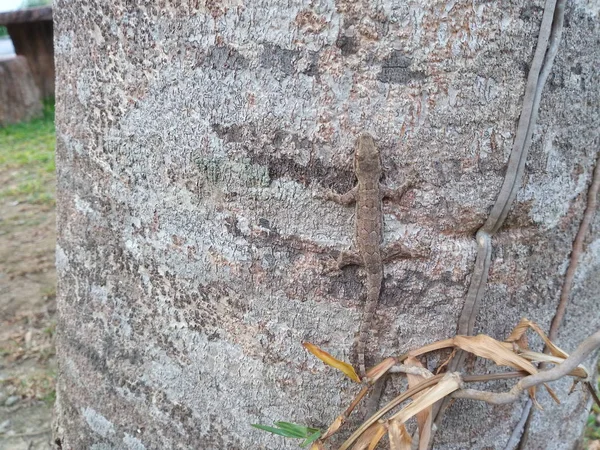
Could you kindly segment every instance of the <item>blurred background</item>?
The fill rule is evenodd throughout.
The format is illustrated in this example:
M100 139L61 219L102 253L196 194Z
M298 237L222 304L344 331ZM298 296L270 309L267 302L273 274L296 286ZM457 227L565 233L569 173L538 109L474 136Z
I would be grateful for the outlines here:
M0 450L44 450L52 448L52 412L55 396L56 364L54 346L54 332L56 324L54 252L55 248L55 184L54 73L51 2L35 0L0 0Z

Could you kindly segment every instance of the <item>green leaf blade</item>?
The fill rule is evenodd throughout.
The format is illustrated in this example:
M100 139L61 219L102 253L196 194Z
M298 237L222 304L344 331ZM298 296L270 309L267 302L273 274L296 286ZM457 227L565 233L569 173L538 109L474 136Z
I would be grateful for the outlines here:
M251 424L251 426L261 430L285 437L296 437L294 436L290 436L288 432L279 428L258 424Z
M289 431L290 435L294 435L294 437L301 438L306 438L309 436L310 432L307 427L291 423L285 422L275 422L275 425L284 430Z
M306 438L306 440L299 446L302 448L308 447L310 445L315 441L321 436L321 432L322 431L318 430Z

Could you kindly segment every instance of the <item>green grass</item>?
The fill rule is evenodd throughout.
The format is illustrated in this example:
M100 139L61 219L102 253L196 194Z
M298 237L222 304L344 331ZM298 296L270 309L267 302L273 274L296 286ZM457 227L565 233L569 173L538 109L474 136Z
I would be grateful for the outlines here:
M52 99L44 102L43 117L28 122L0 128L0 183L5 188L0 188L0 200L6 200L42 204L53 206L55 201L54 195L55 163L54 155L55 145L54 110L54 103Z

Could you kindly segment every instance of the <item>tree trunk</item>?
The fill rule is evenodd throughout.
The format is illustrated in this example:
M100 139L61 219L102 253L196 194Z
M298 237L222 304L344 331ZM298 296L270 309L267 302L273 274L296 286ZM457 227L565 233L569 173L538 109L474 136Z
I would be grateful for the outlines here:
M414 170L421 181L400 200L384 204L384 242L432 249L426 259L405 259L386 264L383 285L367 348L367 363L454 335L473 273L477 249L475 232L484 224L502 186L517 127L544 8L543 2L431 3L346 1L296 2L289 1L148 3L117 1L106 4L58 0L54 8L57 87L58 246L57 250L60 372L57 393L57 440L64 449L104 448L292 449L297 443L253 429L249 424L282 420L325 428L357 392L357 387L305 352L300 343L310 341L342 359L355 362L353 346L362 319L365 291L363 270L349 267L336 277L323 273L334 252L353 246L354 210L314 197L328 186L342 193L354 185L353 144L361 132L372 133L381 152L385 186L396 187ZM574 238L581 220L599 141L599 19L584 1L568 3L560 49L544 92L521 187L503 228L494 236L490 272L474 330L503 340L523 316L547 329L555 313ZM503 449L522 414L525 397L520 404L493 406L466 400L455 401L442 420L434 449ZM567 449L580 436L590 399L581 389L568 397L568 381L552 384L563 403L556 406L542 389L537 396L544 409L533 416L526 448ZM600 325L598 306L600 247L595 218L557 344L568 352ZM467 359L467 370L484 374L491 365ZM491 384L494 390L507 390L514 382Z

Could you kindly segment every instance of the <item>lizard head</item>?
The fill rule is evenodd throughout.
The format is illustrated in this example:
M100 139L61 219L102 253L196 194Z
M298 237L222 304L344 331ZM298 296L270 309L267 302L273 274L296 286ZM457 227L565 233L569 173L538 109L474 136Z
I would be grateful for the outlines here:
M377 148L373 139L369 134L364 133L358 138L356 146L354 165L356 175L365 174L381 175L381 167L380 154L378 148Z

